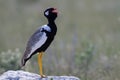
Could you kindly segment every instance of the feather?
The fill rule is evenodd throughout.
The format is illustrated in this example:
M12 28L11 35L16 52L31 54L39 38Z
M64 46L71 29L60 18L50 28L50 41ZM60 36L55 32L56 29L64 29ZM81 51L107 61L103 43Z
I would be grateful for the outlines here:
M46 25L43 26L36 31L30 38L27 44L27 45L24 55L25 53L24 58L25 59L26 59L30 57L33 53L45 43L47 39L47 36L46 31L49 32L51 32L51 29Z

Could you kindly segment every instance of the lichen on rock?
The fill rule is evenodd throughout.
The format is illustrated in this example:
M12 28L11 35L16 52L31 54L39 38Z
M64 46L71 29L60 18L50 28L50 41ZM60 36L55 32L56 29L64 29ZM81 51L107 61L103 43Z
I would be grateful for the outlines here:
M21 70L15 71L10 70L4 73L0 76L0 80L81 80L79 78L72 76L48 76L45 78L41 78L40 75L34 73L26 72Z

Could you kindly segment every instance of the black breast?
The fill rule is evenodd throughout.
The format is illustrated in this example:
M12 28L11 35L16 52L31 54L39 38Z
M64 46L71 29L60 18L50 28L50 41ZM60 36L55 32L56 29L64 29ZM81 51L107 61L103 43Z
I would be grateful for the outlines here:
M43 30L43 32L45 32L47 36L47 39L45 43L39 48L34 52L34 54L38 52L44 52L50 45L54 39L55 35L56 35L57 29L55 23L54 25L50 25L48 23L48 26L50 26L51 30L51 32L47 31L48 30Z

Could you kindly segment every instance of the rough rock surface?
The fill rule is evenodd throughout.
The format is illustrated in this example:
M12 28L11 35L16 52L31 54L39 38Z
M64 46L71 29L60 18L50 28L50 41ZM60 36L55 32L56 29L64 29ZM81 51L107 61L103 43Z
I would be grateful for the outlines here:
M47 76L46 78L42 78L37 74L32 73L23 71L22 70L14 71L10 70L12 71L8 71L4 73L0 76L0 80L81 80L79 78L72 76Z

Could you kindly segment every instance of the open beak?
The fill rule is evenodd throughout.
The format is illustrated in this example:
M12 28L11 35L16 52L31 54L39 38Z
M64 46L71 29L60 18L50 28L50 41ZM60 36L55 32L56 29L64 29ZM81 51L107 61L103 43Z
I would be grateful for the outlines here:
M58 13L57 9L55 7L54 10L51 12L55 13Z

